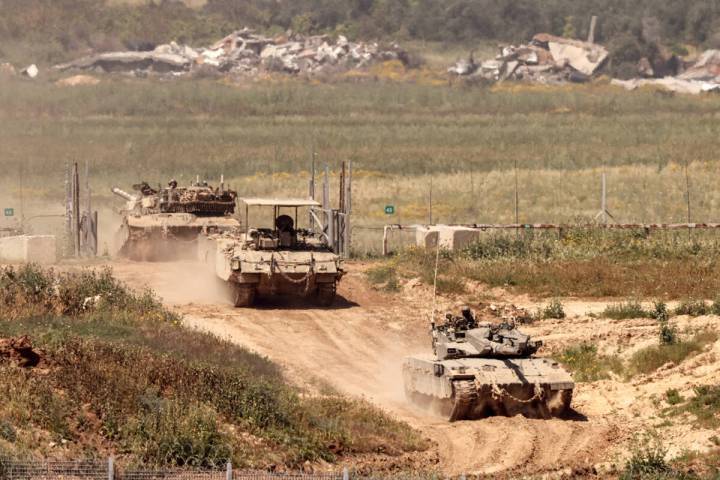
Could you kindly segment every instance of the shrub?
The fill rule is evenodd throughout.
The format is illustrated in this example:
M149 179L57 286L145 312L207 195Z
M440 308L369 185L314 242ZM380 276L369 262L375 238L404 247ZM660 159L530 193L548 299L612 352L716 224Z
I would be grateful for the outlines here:
M553 299L548 305L543 308L539 310L538 316L542 319L564 319L566 316L562 303L558 299Z
M381 265L369 269L366 273L369 282L387 291L395 292L400 289L397 273L397 268L389 264Z
M677 389L668 389L665 394L667 403L670 405L676 405L682 402L683 401L683 397L682 397Z
M616 357L603 356L598 354L596 345L584 343L576 347L572 347L565 350L558 359L563 364L573 372L575 380L579 382L590 382L610 378L610 371L618 374L622 373L624 369L621 361Z
M712 313L711 307L705 302L701 300L687 300L682 302L678 306L674 311L675 315L686 315L694 317L706 315Z
M634 353L630 360L630 366L632 371L636 373L648 374L653 372L665 364L670 363L677 365L690 356L698 353L703 348L700 343L693 341L684 342L648 347Z
M643 309L642 305L636 301L629 301L616 304L608 305L603 312L603 317L611 319L621 320L626 319L645 318L651 316L651 313Z
M620 480L638 480L667 478L669 480L672 469L665 459L667 452L666 448L662 444L657 436L647 434L633 439L632 455L626 464L620 476Z
M655 301L653 310L651 313L651 318L658 320L660 322L667 322L669 319L669 313L667 309L667 305L661 301Z
M716 385L704 385L695 387L693 396L684 404L676 407L676 413L687 412L692 414L696 419L696 423L704 428L713 429L720 427L720 386Z

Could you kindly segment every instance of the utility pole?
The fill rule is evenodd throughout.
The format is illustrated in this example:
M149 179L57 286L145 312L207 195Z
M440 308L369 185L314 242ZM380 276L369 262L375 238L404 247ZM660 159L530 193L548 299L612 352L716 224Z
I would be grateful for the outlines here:
M603 172L601 178L601 194L600 211L595 215L595 220L601 219L600 220L603 225L607 225L607 221L608 217L615 220L611 213L609 211L607 206L606 193L606 174L607 173Z

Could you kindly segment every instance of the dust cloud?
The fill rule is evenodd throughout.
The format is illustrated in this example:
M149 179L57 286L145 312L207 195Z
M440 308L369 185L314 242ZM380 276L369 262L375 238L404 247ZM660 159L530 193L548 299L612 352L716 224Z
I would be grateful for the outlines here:
M153 263L123 261L113 262L112 269L121 278L135 287L144 287L152 289L165 303L170 305L199 304L232 305L231 298L231 293L226 283L222 281L205 265L197 261L153 262Z

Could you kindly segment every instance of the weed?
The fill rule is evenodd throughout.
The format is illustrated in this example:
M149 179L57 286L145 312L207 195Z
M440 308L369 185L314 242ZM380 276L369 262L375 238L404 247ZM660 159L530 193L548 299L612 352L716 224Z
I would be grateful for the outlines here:
M699 300L687 300L682 302L678 306L674 311L675 315L686 315L694 317L706 315L712 313L712 308L705 301Z
M616 357L605 356L598 354L596 345L584 343L578 346L569 348L562 353L558 359L562 364L566 366L573 372L575 380L579 382L591 382L609 378L611 372L618 374L622 373L624 369L621 361Z
M689 341L679 341L676 337L673 329L672 338L672 343L663 343L659 345L645 348L634 353L630 360L630 370L635 373L648 374L669 363L677 365L687 358L701 352L704 346L717 340L717 334L708 331L698 332Z
M715 429L720 427L720 386L714 385L699 386L694 388L694 396L690 398L682 405L675 404L674 414L686 412L691 414L695 417L695 421L697 425L703 428Z
M566 316L562 303L558 299L553 299L548 305L543 308L539 309L537 316L542 319L564 319Z
M609 305L604 309L602 316L605 318L620 320L626 319L645 318L651 316L651 313L643 309L642 305L636 301L628 301L625 302Z
M683 402L683 398L677 389L668 389L665 394L666 402L670 405L676 405Z
M656 301L654 304L653 310L650 315L651 317L659 322L668 322L670 317L667 306L664 302L660 301Z
M391 292L395 292L399 290L400 287L396 268L389 264L384 264L369 269L366 273L369 282L384 290Z
M620 476L620 480L632 480L671 479L673 472L671 467L665 459L667 451L657 436L650 434L634 437L632 447L632 455L626 464Z

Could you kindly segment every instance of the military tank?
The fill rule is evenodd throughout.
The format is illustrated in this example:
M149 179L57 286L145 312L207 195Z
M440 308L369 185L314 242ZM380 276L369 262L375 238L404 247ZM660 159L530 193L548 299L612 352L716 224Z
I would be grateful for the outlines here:
M433 355L407 357L402 365L406 397L413 403L433 410L451 421L482 418L490 416L513 416L519 414L533 418L547 418L561 415L570 409L574 384L571 375L552 359L533 356L542 344L517 330L513 324L505 323L498 324L477 322L470 309L463 309L461 316L447 315L444 325L431 325Z
M197 180L188 187L178 187L177 181L171 180L165 188L153 188L145 181L132 187L137 193L131 194L114 186L111 191L127 201L120 211L122 223L115 240L119 247L119 254L134 260L147 261L173 260L185 256L195 258L195 243L199 234L226 231L240 226L239 221L233 217L236 204L236 193L223 187L213 188L206 183Z
M332 304L336 295L336 286L344 272L340 257L328 246L326 233L297 227L298 209L320 207L319 203L313 200L261 198L240 198L239 202L245 205L245 230L201 236L199 243L200 260L208 264L217 276L231 285L234 305L238 307L251 306L259 294L271 296L285 294L314 297L319 304L328 306ZM251 226L249 207L272 207L272 227ZM291 209L292 216L280 211Z

